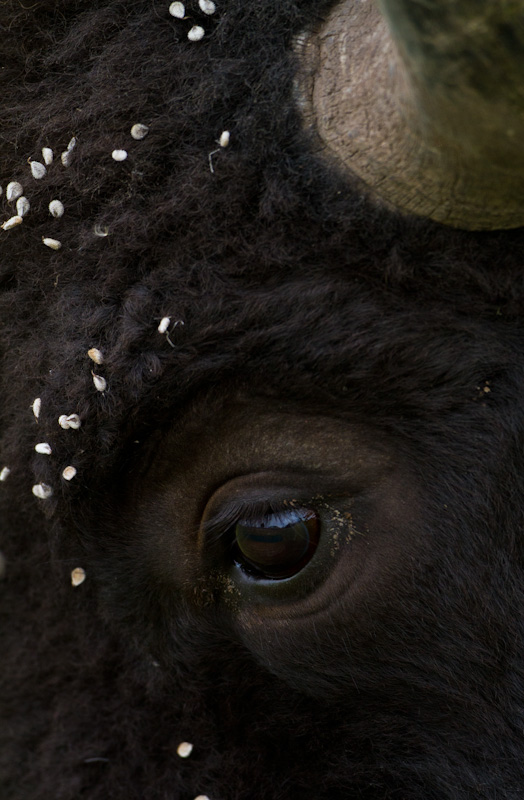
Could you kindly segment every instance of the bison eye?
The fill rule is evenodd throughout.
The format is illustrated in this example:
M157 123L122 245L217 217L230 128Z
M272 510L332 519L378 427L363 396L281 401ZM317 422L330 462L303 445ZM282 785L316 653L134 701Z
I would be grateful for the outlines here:
M291 577L300 571L313 557L319 541L319 517L313 510L304 508L292 508L277 512L271 512L259 518L255 517L239 520L231 531L233 542L233 558L236 564L254 577L277 580Z

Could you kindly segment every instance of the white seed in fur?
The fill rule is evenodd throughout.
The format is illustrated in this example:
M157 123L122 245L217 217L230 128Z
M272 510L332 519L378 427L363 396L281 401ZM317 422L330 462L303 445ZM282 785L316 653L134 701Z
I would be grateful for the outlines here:
M2 482L6 481L11 471L9 467L5 466L4 466L0 472L0 482Z
M43 237L42 240L43 244L51 249L55 250L59 250L62 246L61 242L58 240L51 238L47 237Z
M52 449L48 442L42 442L35 445L35 451L40 454L51 455L52 453Z
M188 31L187 37L190 41L194 42L199 41L204 37L205 33L204 29L200 26L194 26Z
M88 357L95 363L100 365L104 362L104 358L102 353L99 349L95 348L90 348L87 353Z
M40 414L41 408L41 398L37 397L33 402L32 406L32 410L34 415L36 419L38 419Z
M132 125L131 131L131 135L133 139L138 140L142 140L147 134L149 130L149 126L139 123Z
M32 486L32 492L34 495L36 497L43 500L47 499L52 496L54 490L50 486L44 483L40 483Z
M15 227L23 222L23 217L19 215L16 215L5 221L1 226L2 229L7 231Z
M55 218L59 218L63 216L64 212L64 206L60 200L56 199L50 202L48 208L51 215Z
M230 133L228 130L224 130L226 131L223 131L220 137L219 142L220 146L224 148L228 146L230 141Z
M171 323L170 317L165 316L167 317L163 317L159 325L158 326L158 331L160 334L164 334L168 329Z
M62 414L58 419L59 424L64 430L69 429L79 429L81 426L81 422L80 417L76 414L72 414L68 415Z
M199 6L202 12L208 15L214 14L216 10L216 6L213 0L199 0Z
M206 795L198 795L198 796L193 799L195 800L210 800L210 798Z
M42 179L47 173L47 169L46 169L45 165L40 162L36 161L31 161L30 166L31 172L33 177L38 180Z
M183 742L179 744L177 750L177 754L183 758L187 758L191 753L193 749L193 744L187 742Z
M20 197L23 193L23 188L21 184L16 181L12 181L7 185L6 192L6 199L10 202L14 201Z
M100 392L105 392L107 388L107 382L105 378L92 372L93 381L95 388Z
M85 581L86 577L86 573L84 569L80 568L74 568L71 573L71 582L73 587L77 587Z
M30 205L29 200L24 196L20 196L17 200L16 204L17 214L22 217L23 217L28 213L30 209Z
M68 466L63 470L62 475L62 477L67 481L71 480L76 476L77 472L76 468L73 466Z
M185 5L181 2L172 2L169 7L169 11L170 15L176 18L180 19L184 18L185 14Z
M61 155L61 160L64 167L69 167L72 162L73 158L73 151L76 146L77 142L76 138L74 136L68 144L67 148Z
M43 160L45 165L49 165L53 163L54 156L53 151L52 149L48 147L44 147L43 149L42 147L42 154Z
M128 155L127 151L122 149L116 149L112 151L112 157L115 161L120 162L121 162L127 159Z

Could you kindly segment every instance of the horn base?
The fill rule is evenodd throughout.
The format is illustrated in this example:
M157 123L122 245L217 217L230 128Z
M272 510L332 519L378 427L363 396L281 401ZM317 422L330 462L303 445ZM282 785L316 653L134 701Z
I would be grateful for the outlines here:
M300 102L306 123L314 127L322 153L361 180L363 189L390 206L407 213L422 216L453 227L471 230L507 229L524 226L524 148L518 145L524 140L524 115L483 96L472 85L451 85L449 68L442 85L424 80L424 68L413 77L413 68L400 53L385 20L371 2L346 0L335 7L319 29L302 38L297 49L301 65L299 80Z

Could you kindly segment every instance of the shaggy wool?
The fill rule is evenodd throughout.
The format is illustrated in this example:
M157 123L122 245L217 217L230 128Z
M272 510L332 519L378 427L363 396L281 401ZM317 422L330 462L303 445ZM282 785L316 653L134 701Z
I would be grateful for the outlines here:
M313 132L304 128L294 87L298 64L294 37L319 22L331 3L305 0L217 0L214 15L188 0L184 19L171 16L166 0L43 0L33 4L7 0L1 5L0 177L2 222L17 214L6 186L19 181L31 206L21 223L0 232L0 467L11 470L0 484L0 548L6 560L0 590L0 797L4 800L190 800L204 794L212 800L379 799L417 800L516 799L524 793L523 554L524 441L523 232L465 233L400 215L378 205L322 157ZM167 601L160 586L145 584L137 544L115 512L131 481L149 463L166 430L200 414L213 420L214 404L240 397L352 421L388 441L409 468L424 500L419 527L434 548L426 563L413 565L413 583L363 627L356 627L343 663L335 643L296 668L251 651L220 609ZM43 177L32 177L45 146L55 154ZM73 589L69 573L81 565L86 582ZM181 741L195 744L187 760L175 755ZM58 419L78 415L81 427L60 427ZM57 198L65 213L56 219L47 208ZM144 139L130 135L135 124L148 126ZM187 37L196 24L205 30L199 42ZM38 442L50 443L52 455L34 452ZM32 493L35 485L53 493L43 500ZM92 347L102 353L101 364L86 355ZM69 481L62 476L66 466L77 470ZM31 407L40 398L38 419Z

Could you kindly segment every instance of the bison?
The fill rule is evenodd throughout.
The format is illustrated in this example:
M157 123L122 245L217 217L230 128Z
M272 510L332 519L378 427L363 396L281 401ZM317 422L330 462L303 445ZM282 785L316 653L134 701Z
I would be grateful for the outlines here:
M91 0L4 0L1 13L0 236L0 596L0 795L3 800L471 800L516 800L524 794L524 402L523 100L524 2L478 0L264 0Z

